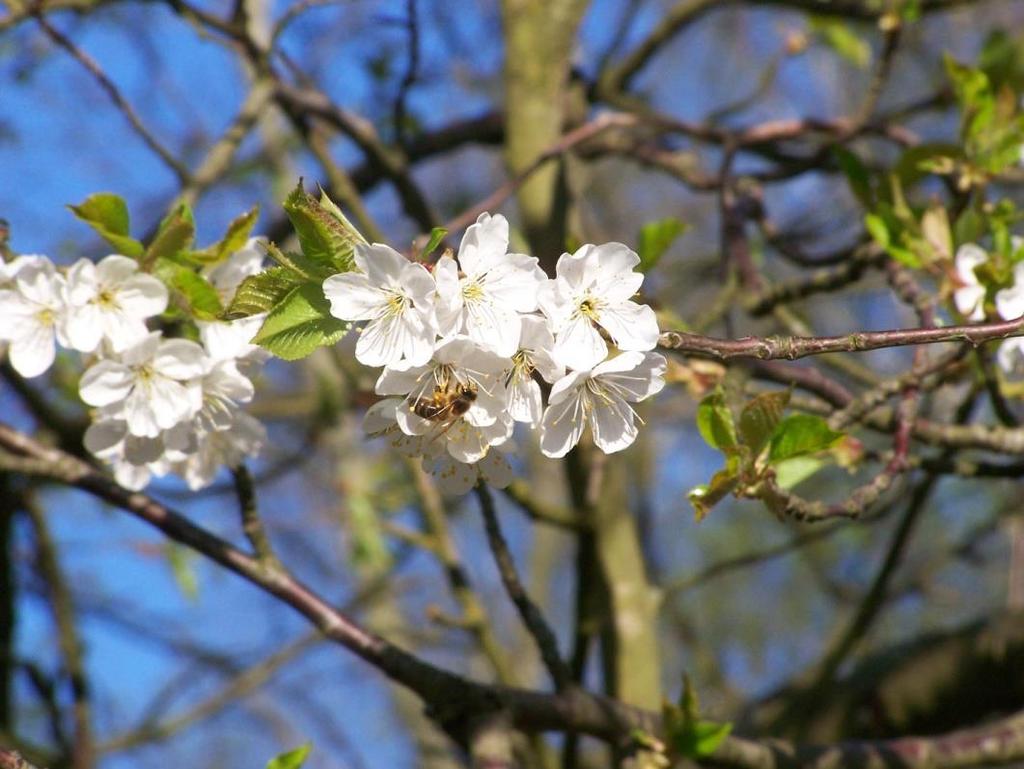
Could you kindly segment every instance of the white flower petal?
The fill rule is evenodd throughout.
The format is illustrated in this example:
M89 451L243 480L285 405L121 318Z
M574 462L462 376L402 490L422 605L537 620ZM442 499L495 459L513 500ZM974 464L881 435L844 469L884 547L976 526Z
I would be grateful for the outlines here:
M1000 345L997 351L997 361L1000 367L1009 375L1018 373L1024 364L1024 338L1017 337L1004 340Z
M8 352L10 361L15 370L24 377L31 378L40 375L50 368L55 359L56 348L53 328L49 326L38 323L25 333L12 340Z
M413 391L430 370L428 366L423 365L413 366L407 364L403 365L388 366L383 369L375 385L375 393L382 395L407 395Z
M481 278L481 284L485 292L495 300L518 312L525 313L536 311L538 304L538 290L547 280L545 274L540 268L536 257L519 254L508 254Z
M343 320L356 321L374 319L387 307L388 294L379 287L371 283L365 275L353 272L332 275L323 282L323 291L331 306L330 311L333 316Z
M266 312L228 322L216 321L197 321L201 339L208 356L215 361L241 358L251 356L259 352L261 348L251 343L266 318Z
M634 442L638 432L634 422L633 412L626 402L620 398L612 396L607 401L592 399L594 406L589 413L589 421L595 445L607 454L618 452L628 447Z
M364 416L362 425L364 432L372 436L379 435L392 430L396 427L396 410L403 400L399 398L386 398L370 406Z
M983 307L983 302L986 292L985 287L979 284L973 284L956 289L953 295L954 303L958 311L972 321L984 320L985 314Z
M481 430L469 424L462 419L450 426L446 434L448 453L459 462L472 463L479 461L486 455L490 447L490 442Z
M998 291L995 296L995 302L997 311L1004 320L1016 319L1024 315L1024 263L1018 263L1014 270L1014 284L1010 287Z
M519 346L521 327L519 316L516 312L483 299L478 301L466 301L464 307L465 325L468 336L481 346L503 357L509 357L515 353Z
M667 365L666 358L657 353L626 352L604 362L593 369L590 375L603 383L611 383L626 400L636 402L652 396L662 390L665 383L663 378Z
M96 265L90 260L86 258L79 258L68 270L64 289L66 303L73 305L82 305L94 298L97 292L97 284Z
M172 379L185 380L200 376L204 373L207 362L206 354L201 346L194 342L183 339L172 339L161 342L157 349L152 362L153 369L164 376Z
M135 318L143 319L161 314L167 308L168 300L168 290L162 282L153 276L144 274L138 274L128 278L119 284L116 291L116 300L124 313Z
M539 384L531 378L518 375L514 375L507 388L508 414L516 421L526 423L534 427L538 426L543 413L542 396Z
M558 334L552 351L554 357L568 368L582 370L592 368L606 357L608 350L606 343L591 322L586 317L580 316L571 320Z
M80 381L79 388L80 396L85 403L94 406L106 406L124 400L128 395L134 383L134 376L128 367L116 361L107 359L99 362L88 369L83 375Z
M103 331L101 314L97 306L93 303L88 303L80 306L72 306L69 310L64 332L70 347L81 352L92 352L98 347L103 337Z
M639 256L624 244L612 242L596 246L591 253L596 263L596 273L593 280L592 292L610 303L619 303L627 300L636 293L643 281L643 275L632 270L639 262Z
M654 311L649 306L628 302L604 306L599 312L598 321L610 334L617 347L621 350L650 350L656 347L660 333Z
M509 241L509 227L507 219L499 214L492 216L487 213L482 213L474 224L467 229L460 244L458 259L460 265L467 275L474 276L481 274L489 269L506 254Z
M122 255L114 254L103 258L95 265L95 274L99 283L108 285L121 283L129 279L137 273L139 266L137 261Z
M148 334L145 338L123 350L120 356L123 363L128 366L139 366L150 362L156 354L160 346L162 338L162 332L156 331Z
M549 457L558 458L565 456L580 441L586 425L580 396L574 391L571 397L566 397L556 404L550 401L541 423L540 447L543 454Z
M434 279L436 290L434 309L438 332L441 336L446 337L458 332L463 305L462 291L458 275L458 268L455 261L451 257L442 256L434 267Z
M495 488L505 488L513 481L514 475L511 466L502 451L489 451L477 465L478 472L488 484Z
M100 458L108 461L120 457L123 453L123 445L127 432L126 423L120 420L105 420L91 423L83 435L83 445L91 453Z
M438 487L442 494L449 496L460 496L471 490L478 481L478 471L476 465L463 463L456 460L449 455L445 455L429 465L428 469L436 479Z
M402 271L410 263L404 256L387 245L375 243L371 245L363 244L356 244L354 258L357 265L366 275L370 285L386 288L399 286Z
M405 290L405 294L411 298L415 306L429 313L432 309L437 289L434 278L422 264L409 262L403 268L399 279L402 286Z
M585 244L572 254L565 253L561 256L556 264L556 280L564 294L571 296L592 284L597 274L596 246L589 244Z

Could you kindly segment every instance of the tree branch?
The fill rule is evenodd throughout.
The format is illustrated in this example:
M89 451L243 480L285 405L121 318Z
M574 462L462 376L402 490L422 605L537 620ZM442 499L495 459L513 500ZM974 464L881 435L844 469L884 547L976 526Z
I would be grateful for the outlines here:
M857 352L904 346L953 342L966 342L976 346L986 342L1024 335L1024 317L1014 320L933 328L920 328L857 332L839 336L812 337L798 336L744 337L737 339L723 339L676 331L663 332L658 343L661 347L692 355L720 360L747 358L762 360L786 359L793 360L805 357L837 352Z

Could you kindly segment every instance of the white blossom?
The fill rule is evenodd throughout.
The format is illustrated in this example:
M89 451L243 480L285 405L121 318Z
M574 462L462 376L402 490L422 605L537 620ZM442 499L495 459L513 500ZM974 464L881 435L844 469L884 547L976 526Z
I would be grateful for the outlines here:
M958 285L955 289L953 295L954 303L958 311L970 321L979 321L984 319L985 315L983 304L986 288L979 282L974 269L988 261L989 255L980 247L974 244L964 244L959 247L954 259L954 267Z
M1004 340L999 346L997 352L997 361L1000 367L1008 374L1019 374L1024 367L1024 337L1015 337Z
M104 359L92 366L83 375L80 384L80 395L87 404L99 407L108 407L108 411L124 419L131 435L153 437L196 414L202 406L201 388L193 381L204 374L207 362L203 349L196 343L182 339L162 340L160 332L154 332L120 354L119 359Z
M478 427L493 425L505 412L505 390L500 378L507 365L506 359L484 349L467 337L456 336L440 344L429 361L423 365L386 367L382 372L375 386L376 394L404 396L402 402L396 409L396 419L401 430L409 435L422 435L436 430L438 422L416 414L417 405L439 398L450 397L459 388L473 395L465 411L457 419Z
M487 427L475 427L462 420L453 423L445 433L445 441L439 440L440 435L407 435L399 428L395 413L403 403L402 398L386 398L374 404L368 409L363 421L363 428L370 436L387 438L390 446L406 456L422 458L424 469L436 477L441 491L446 494L455 495L466 493L480 478L498 488L504 488L512 481L512 470L502 451L490 449L496 445L505 443L512 429L512 421L506 414Z
M215 360L240 360L243 364L260 363L270 357L269 352L251 342L265 321L267 313L259 313L230 321L196 321L203 345L210 357ZM259 273L264 268L264 238L250 238L243 247L219 264L204 269L204 274L216 290L223 306L228 307L233 299L241 282L246 278Z
M34 265L38 266L42 263L51 261L45 255L20 255L7 262L0 259L0 290L13 289L15 282L15 277L21 269L29 265Z
M532 375L536 371L548 384L553 384L565 374L565 367L554 360L552 353L554 340L546 319L540 316L524 315L521 319L521 335L518 349L511 359L511 364L506 383L508 413L515 421L523 422L535 427L539 425L543 409L541 387Z
M433 440L424 435L409 435L402 431L397 422L397 410L404 403L405 398L385 398L370 406L363 418L363 429L369 436L386 438L390 446L403 455L409 457L434 457L444 452L440 441Z
M1012 320L1024 316L1024 261L1014 267L1012 285L996 292L995 303L998 314L1005 320Z
M423 265L410 262L388 246L380 244L367 245L359 244L355 248L354 261L359 270L331 276L323 284L324 293L331 305L331 314L340 319L352 321L368 321L358 340L355 353L357 360L368 366L394 365L405 362L411 365L422 365L430 359L436 336L436 325L433 314L434 281Z
M600 363L591 370L570 372L553 386L549 398L549 405L542 420L540 445L542 453L550 457L564 457L579 441L586 427L590 427L594 442L605 454L621 451L633 443L637 434L637 415L629 403L640 401L659 392L664 386L665 358L657 353L626 352Z
M30 256L7 266L8 287L0 291L0 340L9 341L8 353L11 364L18 373L26 377L35 377L45 372L53 363L56 353L55 339L67 347L66 329L67 311L64 295L65 280L46 257Z
M597 327L604 328L621 351L641 351L654 349L658 341L659 331L655 314L650 307L629 301L643 282L643 275L633 269L639 262L639 256L623 244L610 243L601 245L585 245L572 254L563 254L556 265L556 278L541 289L539 307L550 320L555 338L554 355L571 369L586 370L596 365L607 356L608 348Z
M123 419L99 419L88 427L83 438L83 446L94 455L110 465L116 481L126 488L137 491L145 487L154 475L158 476L166 473L170 467L164 456L165 447L161 437L131 436Z
M256 237L248 240L244 246L233 253L225 260L214 265L206 267L202 271L204 276L216 290L223 305L227 306L233 298L239 286L245 278L255 275L262 271L265 258L265 238Z
M238 404L250 402L255 394L252 382L239 371L235 360L209 361L207 370L193 385L198 385L201 391L201 404L195 417L197 429L206 432L224 431L231 428L240 412Z
M201 435L195 452L173 466L174 470L184 478L190 489L194 491L210 485L222 467L237 467L248 457L258 455L266 441L266 430L263 424L249 414L243 411L236 411L231 424L227 428L208 432Z
M520 331L519 314L536 311L538 290L546 279L536 257L507 252L509 243L509 225L504 216L484 213L467 230L460 245L457 264L450 256L444 256L438 262L434 271L437 288L436 313L440 335L465 334L482 346L502 356L511 356L517 349Z
M442 455L432 462L424 462L428 470L436 479L441 493L452 496L465 494L475 486L480 480L495 488L505 488L513 481L513 472L507 458L501 451L495 450L487 453L480 461L468 464L457 461L449 455Z
M85 352L93 352L105 339L115 351L120 351L137 343L148 334L146 319L161 313L167 308L168 292L166 287L158 278L139 272L138 261L120 255L110 255L96 263L84 258L77 261L68 271L65 292L68 305L67 337L72 348Z

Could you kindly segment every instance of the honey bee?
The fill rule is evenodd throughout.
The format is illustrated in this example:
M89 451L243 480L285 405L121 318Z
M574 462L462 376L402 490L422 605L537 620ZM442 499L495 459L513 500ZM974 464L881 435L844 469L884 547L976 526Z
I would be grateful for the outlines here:
M449 426L470 409L477 398L477 388L471 383L457 383L453 386L438 387L430 397L417 399L412 405L412 412L424 419Z

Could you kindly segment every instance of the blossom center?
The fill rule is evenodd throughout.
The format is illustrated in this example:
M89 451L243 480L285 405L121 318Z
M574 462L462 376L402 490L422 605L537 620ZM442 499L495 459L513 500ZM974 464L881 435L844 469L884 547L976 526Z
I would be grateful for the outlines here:
M112 310L119 309L115 294L111 290L105 289L100 291L96 298L96 304L105 309Z
M54 311L49 308L43 308L37 312L35 317L42 326L46 327L53 326L56 320Z
M142 386L147 386L155 378L156 373L152 367L148 364L144 364L134 368L135 377Z
M525 379L531 377L535 368L529 351L525 349L519 349L512 357L512 370L510 380L515 379Z
M384 313L386 317L392 317L401 316L405 311L411 302L407 295L397 292L389 292L385 305Z
M604 303L591 295L587 294L578 304L576 310L577 314L595 322L599 320L600 311Z
M476 302L482 300L485 295L483 288L479 281L466 282L462 288L462 294L465 301L470 302Z

